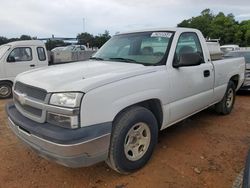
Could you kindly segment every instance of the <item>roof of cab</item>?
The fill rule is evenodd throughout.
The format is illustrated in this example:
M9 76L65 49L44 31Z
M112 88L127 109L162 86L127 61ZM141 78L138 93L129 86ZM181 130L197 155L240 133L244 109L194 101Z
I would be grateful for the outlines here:
M177 32L177 31L182 32L199 32L199 30L191 28L177 27L172 27L168 28L153 28L149 29L137 30L125 32L118 33L118 35L121 34L127 34L131 33L144 32L162 31L166 31Z
M43 42L39 40L22 40L24 41L19 41L11 42L5 45L18 46L44 46L44 42Z

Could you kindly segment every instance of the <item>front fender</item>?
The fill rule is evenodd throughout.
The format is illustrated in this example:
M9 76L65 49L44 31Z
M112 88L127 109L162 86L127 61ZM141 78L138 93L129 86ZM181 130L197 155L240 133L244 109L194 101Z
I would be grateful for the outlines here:
M81 125L84 126L92 125L93 123L102 122L112 122L118 113L127 107L140 102L151 99L160 99L160 90L156 89L151 89L133 93L129 94L127 93L121 94L124 92L120 91L115 91L117 92L113 93L110 91L98 91L99 89L97 91L93 91L85 95L83 101L82 100L81 117Z
M90 91L86 93L82 101L81 108L81 126L86 126L102 122L108 122L113 121L117 114L122 110L132 105L146 100L153 99L158 99L161 103L162 107L168 103L170 92L170 84L169 80L168 75L165 71L159 71L154 73L146 74L126 79L99 87Z

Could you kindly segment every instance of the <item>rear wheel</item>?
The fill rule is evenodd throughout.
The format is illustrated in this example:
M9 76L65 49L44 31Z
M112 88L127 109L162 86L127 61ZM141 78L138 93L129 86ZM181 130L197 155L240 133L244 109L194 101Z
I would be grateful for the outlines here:
M222 100L223 101L221 101L215 105L216 112L220 114L225 115L229 114L232 110L234 105L235 99L236 94L235 89L236 88L234 82L230 81L229 81L227 89L225 94Z
M152 154L158 138L158 127L156 119L152 112L147 109L143 107L136 106L130 108L123 112L118 116L114 122L109 153L109 157L106 162L110 167L120 173L129 173L139 169L143 167L147 163L150 158Z
M12 95L12 84L9 82L0 82L0 99L10 98Z

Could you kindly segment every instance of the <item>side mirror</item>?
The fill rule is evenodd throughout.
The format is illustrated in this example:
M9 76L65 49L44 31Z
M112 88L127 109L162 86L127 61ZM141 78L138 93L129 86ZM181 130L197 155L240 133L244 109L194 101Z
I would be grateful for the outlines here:
M174 59L173 67L176 68L188 66L196 66L200 65L203 61L203 60L199 53L184 53L186 54L181 54L179 60L177 60L176 56Z
M9 56L7 60L7 62L15 62L15 60L16 62L15 57L11 56Z

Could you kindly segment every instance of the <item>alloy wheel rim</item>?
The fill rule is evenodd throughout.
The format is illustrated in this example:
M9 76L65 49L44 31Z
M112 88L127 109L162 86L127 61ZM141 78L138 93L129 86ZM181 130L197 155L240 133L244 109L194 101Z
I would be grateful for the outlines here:
M0 89L0 95L3 96L8 96L10 92L10 91L9 87L5 86L1 86Z
M227 108L230 108L232 106L234 98L234 94L233 89L230 88L227 93L227 97L226 104Z
M128 132L125 138L124 147L124 151L127 158L128 159L132 161L136 161L142 158L146 152L149 146L151 139L151 133L149 128L147 124L141 122L132 126L132 127Z

